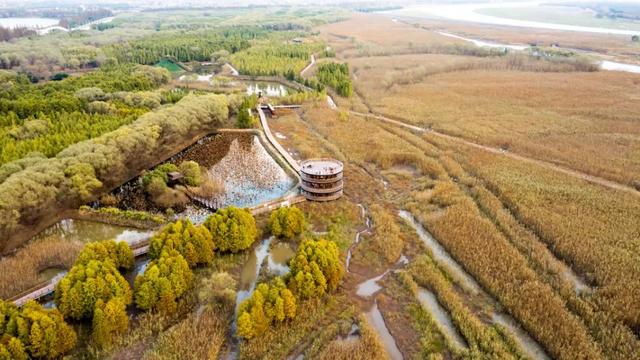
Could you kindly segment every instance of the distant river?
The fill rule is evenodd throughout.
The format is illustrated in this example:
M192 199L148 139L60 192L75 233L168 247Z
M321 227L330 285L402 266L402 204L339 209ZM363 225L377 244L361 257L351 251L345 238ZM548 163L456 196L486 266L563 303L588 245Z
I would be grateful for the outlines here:
M394 10L387 13L413 17L432 16L453 20L464 21L487 24L521 27L583 32L624 35L633 35L640 34L640 31L594 27L570 25L531 21L511 19L481 14L475 11L480 9L504 7L508 8L521 7L532 7L539 6L541 2L522 2L520 3L494 3L472 4L444 5L421 5L411 6L398 10Z
M490 42L468 38L445 32L437 31L441 35L458 39L470 42L479 47L501 48L505 48L520 51L526 50L530 47L526 45L502 44L504 43ZM630 72L640 74L640 65L629 64L621 63L605 60L599 62L599 65L602 70Z
M0 18L0 26L7 28L25 27L30 28L42 28L57 25L59 21L58 19L48 18Z

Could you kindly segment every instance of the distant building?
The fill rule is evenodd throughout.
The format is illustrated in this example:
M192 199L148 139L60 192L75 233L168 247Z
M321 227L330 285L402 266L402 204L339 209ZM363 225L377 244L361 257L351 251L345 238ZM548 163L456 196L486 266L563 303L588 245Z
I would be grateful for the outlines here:
M337 160L324 158L304 160L301 164L300 175L302 180L301 185L301 192L308 200L315 201L329 201L339 199L343 194L343 163Z
M167 185L171 187L172 187L180 183L184 177L183 173L177 172L171 172L167 173L168 180Z

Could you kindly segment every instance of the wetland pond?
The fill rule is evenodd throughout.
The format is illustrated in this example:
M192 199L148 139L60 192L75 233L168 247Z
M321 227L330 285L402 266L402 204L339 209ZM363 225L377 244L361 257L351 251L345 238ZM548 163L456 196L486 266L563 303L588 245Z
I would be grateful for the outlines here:
M245 93L248 95L257 95L261 94L268 97L283 97L296 92L296 90L277 82L261 81L248 81L230 80L223 78L217 78L215 73L205 74L198 74L192 73L182 75L177 79L182 82L203 82L213 86L219 86L227 88L236 88L240 89L245 88Z
M256 246L243 266L240 277L239 286L239 290L237 294L237 307L245 299L251 295L255 289L259 275L266 260L266 271L268 275L274 275L281 276L286 275L289 271L288 263L290 259L294 257L295 253L288 243L281 242L273 243L274 237L269 237Z
M202 223L212 212L209 208L221 208L232 206L250 208L282 197L292 192L297 182L293 175L284 170L263 145L258 136L248 132L222 132L201 138L195 143L165 161L178 165L185 161L195 161L200 165L205 181L214 185L215 190L206 193L194 192L191 197L197 200L177 209L176 218L186 218L196 224ZM139 179L135 178L114 191L113 195L118 198L118 207L123 209L155 212L164 210L156 207L147 197ZM208 208L203 207L201 203L206 203Z
M197 161L203 169L207 169L206 176L224 186L223 191L206 199L214 203L220 208L229 206L246 207L252 207L281 197L288 193L295 185L295 181L275 160L267 151L256 135L245 133L223 133L202 138L198 143L172 158L171 162L178 163L189 160Z
M151 231L132 228L85 220L68 219L64 219L43 231L34 238L34 240L50 237L55 237L67 241L89 242L114 239L117 241L124 241L131 245L150 237L152 233Z
M259 95L260 93L269 97L283 97L293 92L293 90L279 83L263 82L253 81L255 82L245 82L247 87L246 92L247 95Z

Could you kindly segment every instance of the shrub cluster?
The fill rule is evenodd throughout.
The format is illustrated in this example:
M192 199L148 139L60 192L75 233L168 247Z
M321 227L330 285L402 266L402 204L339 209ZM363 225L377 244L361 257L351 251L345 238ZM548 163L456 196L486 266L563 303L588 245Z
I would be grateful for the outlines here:
M271 213L269 223L269 229L273 235L279 238L291 239L303 233L306 226L306 222L304 214L300 209L294 206L289 207L282 207Z
M257 229L255 220L249 209L241 209L232 207L218 210L215 214L211 215L203 224L210 232L217 249L224 252L230 251L235 253L248 248L253 244L257 237Z
M161 182L163 187L166 187L169 180L168 173L175 172L181 173L184 177L181 181L186 185L191 186L199 186L202 182L202 176L200 167L198 163L194 161L184 161L179 166L170 163L166 163L158 166L154 169L146 173L142 177L142 181L145 188L148 192L150 186L155 182Z
M142 184L146 193L150 195L154 203L161 207L166 208L185 203L189 200L184 192L169 187L169 173L180 173L183 177L177 182L183 185L194 187L200 186L203 181L202 172L198 163L194 161L184 161L178 166L171 163L166 163L158 166L151 171L147 172L142 175Z
M166 221L164 216L143 211L129 210L123 210L118 208L112 207L101 207L97 209L94 209L88 206L84 205L80 207L81 213L93 213L122 218L141 221L148 221L160 224L164 223ZM101 203L104 204L104 197L101 198Z
M19 360L31 358L43 358L50 359L59 358L74 348L77 338L73 328L65 322L61 313L57 310L47 310L32 300L20 308L11 303L0 301L0 332L2 340L0 344L0 359L14 359Z

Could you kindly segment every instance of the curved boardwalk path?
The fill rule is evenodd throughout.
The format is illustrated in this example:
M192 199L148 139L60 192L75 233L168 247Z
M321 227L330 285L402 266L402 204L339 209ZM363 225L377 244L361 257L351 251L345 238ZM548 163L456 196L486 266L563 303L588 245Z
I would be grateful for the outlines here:
M278 152L291 167L299 174L300 167L297 161L291 157L291 156L279 143L275 138L272 133L268 124L266 117L262 109L259 104L256 109L257 109L262 127L263 127L264 133L266 137L269 142Z
M350 111L351 114L366 117L371 117L381 121L405 128L417 132L428 132L435 136L459 143L485 151L496 154L500 154L516 160L533 164L549 169L611 189L628 192L636 196L640 196L640 192L632 187L627 185L572 169L561 166L547 161L536 159L513 153L500 149L476 143L463 138L450 135L437 131L431 129L427 129L375 114Z

